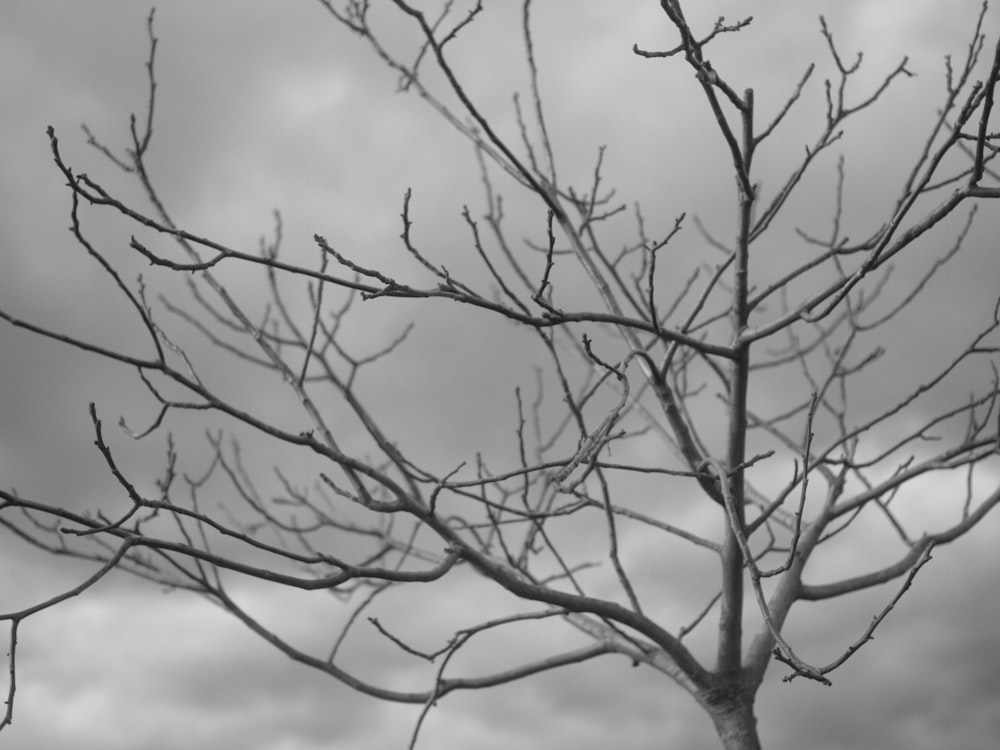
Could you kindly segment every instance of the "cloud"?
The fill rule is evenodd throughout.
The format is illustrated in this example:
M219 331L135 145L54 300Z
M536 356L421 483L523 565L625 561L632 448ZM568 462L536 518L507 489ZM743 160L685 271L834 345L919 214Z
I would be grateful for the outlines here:
M399 245L401 197L412 186L413 236L427 256L462 274L481 271L459 211L465 203L478 219L484 192L469 146L415 98L394 94L394 79L357 39L338 31L318 6L277 11L272 3L182 1L158 9L160 105L151 159L164 195L184 226L250 252L273 230L272 208L283 212L288 257L319 264L314 231L363 264L384 267L417 285L436 283ZM421 707L381 705L283 657L204 601L115 578L80 598L28 621L22 632L20 686L11 743L25 750L226 747L254 750L405 746ZM105 179L110 165L78 135L81 119L116 148L126 143L128 114L145 106L145 6L100 2L52 8L12 3L1 12L0 56L5 122L0 138L1 305L17 314L121 348L143 340L109 278L82 254L66 232L68 199L48 150L43 127L52 122L72 163ZM760 700L762 734L775 747L984 748L995 746L997 697L996 518L967 540L937 551L903 602L828 689L798 680L785 685L775 664ZM606 178L625 204L643 200L650 235L663 235L682 211L697 211L723 239L731 235L729 163L689 71L669 61L637 59L630 44L662 49L674 43L654 3L626 14L603 3L536 4L539 44L553 38L559 46L539 59L563 179L588 184L599 145L607 143ZM861 96L909 50L920 78L896 86L883 113L864 116L845 139L852 232L872 231L899 188L901 159L911 158L941 97L941 54L962 51L979 3L944 13L935 3L787 2L717 4L726 17L758 16L746 32L720 40L716 65L757 90L760 111L774 116L810 59L831 75L815 16L824 12L847 56L866 50L864 79L851 94ZM396 425L399 443L442 474L482 450L504 468L515 465L514 387L532 391L535 348L511 326L445 302L432 305L398 358L366 369L376 414ZM655 742L698 750L717 746L711 725L688 695L656 675L610 657L491 691L449 696L429 715L421 744L441 748L641 748ZM0 328L0 476L25 494L82 508L124 507L121 492L95 448L85 404L95 400L109 431L121 414L133 425L155 416L136 377L5 326ZM995 217L985 210L961 257L927 291L926 324L891 328L890 353L854 397L862 415L894 398L904 380L918 383L968 318L988 309L995 286ZM448 587L414 589L375 608L387 627L430 650L482 614L509 611L510 596L469 574ZM664 552L662 536L624 525L625 561L638 587L672 628L690 621L705 599L699 571L715 564L698 549ZM518 142L510 95L528 86L514 19L491 7L486 12L504 31L455 50L477 102ZM238 588L243 601L289 637L323 655L346 611L324 593L300 597L255 584ZM789 630L807 658L834 658L896 590L891 585L829 606L804 604L793 611ZM791 231L829 232L833 153L757 256L762 282L782 272L791 253L806 252ZM343 658L353 671L402 689L427 688L434 667L386 647L385 639L363 622ZM4 607L21 605L87 572L5 542L2 549ZM497 668L576 642L573 630L552 625L478 641L454 666L457 674ZM778 140L761 151L765 195L777 190L790 162L822 125L823 87L816 81ZM411 321L415 304L360 300L364 324L348 320L344 334L354 354L370 353ZM294 400L269 395L272 381L234 376L232 362L205 364L206 377L230 380L234 400L298 429ZM130 233L163 244L156 236L87 209L86 228L128 273L158 274L126 249ZM136 446L115 431L113 450L145 489L163 470L163 442ZM892 556L875 530L838 549L819 576L840 574ZM691 227L678 237L665 283L680 287L706 252L705 241ZM497 176L506 193L511 239L541 238L540 212ZM942 520L942 499L953 494L955 477L919 485L913 522ZM689 499L636 480L626 484L637 507L690 507ZM605 537L567 534L566 549L577 557L605 558ZM260 297L265 280L244 269L224 271L242 300ZM720 528L718 509L690 508L678 520L709 536ZM776 380L753 394L763 408L781 411L794 387ZM955 236L953 225L929 238L913 268L925 268ZM754 481L768 488L791 475L785 459L754 468ZM990 377L986 366L963 373L956 390L935 396L928 410ZM184 457L204 454L204 437L199 427L176 430ZM269 446L247 444L248 465L271 483ZM316 475L315 462L296 458L285 464L305 485ZM606 564L590 578L599 589L623 597ZM613 245L631 234L625 219L601 229ZM692 638L706 657L714 623L707 621ZM568 279L557 290L574 303L588 294ZM654 463L665 454L649 440L633 448ZM903 264L895 277L903 291L921 277ZM700 3L690 11L707 28L718 13ZM345 417L336 423L353 449L361 438ZM108 183L130 198L136 188L121 175ZM305 291L296 287L291 304L306 308Z

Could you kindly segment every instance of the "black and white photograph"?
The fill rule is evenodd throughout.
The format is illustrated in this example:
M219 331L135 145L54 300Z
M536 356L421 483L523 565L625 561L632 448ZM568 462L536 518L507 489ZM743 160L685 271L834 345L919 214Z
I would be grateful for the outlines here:
M908 0L169 0L159 2L7 0L0 5L0 538L0 747L16 750L941 750L995 750L1000 724L1000 2Z

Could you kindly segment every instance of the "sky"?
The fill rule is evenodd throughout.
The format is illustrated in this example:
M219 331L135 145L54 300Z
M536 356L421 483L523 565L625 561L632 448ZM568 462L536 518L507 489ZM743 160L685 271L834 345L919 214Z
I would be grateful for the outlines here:
M273 228L273 211L280 208L289 258L315 263L314 232L366 263L418 280L419 271L399 248L401 196L411 187L415 238L453 270L471 268L460 207L483 211L482 191L471 147L419 99L395 93L396 79L363 44L339 27L316 2L165 0L156 10L158 100L150 164L163 196L181 225L251 251ZM31 750L400 748L406 747L419 709L377 702L289 661L203 599L118 576L26 622L21 631L15 723L0 735L3 746ZM148 7L140 2L6 2L0 7L0 156L0 307L14 315L113 346L137 342L141 336L102 273L67 233L69 195L52 159L44 129L53 125L67 162L129 196L137 189L86 143L81 122L114 149L127 143L129 114L145 112ZM1000 513L958 544L940 549L872 641L824 687L802 679L784 683L773 666L757 703L763 744L768 748L992 749L1000 732L1000 544ZM733 186L710 117L681 61L643 60L632 54L632 44L657 50L675 43L656 1L536 3L536 41L556 153L566 182L587 183L599 146L607 145L606 179L625 203L641 201L652 234L662 233L685 211L725 230ZM878 225L942 98L945 55L964 53L980 3L903 0L730 0L689 4L692 24L707 30L716 16L755 16L752 26L712 47L715 68L754 91L761 111L776 111L812 60L821 67L784 132L758 154L764 190L777 181L823 121L821 76L831 74L817 18L823 14L846 56L865 51L862 92L906 55L916 76L898 81L879 107L859 117L835 151L847 160L846 218L858 236ZM419 324L398 368L373 368L366 388L413 454L442 468L469 457L469 445L485 452L510 449L513 384L531 382L532 356L511 328L434 303L420 308L389 304L363 308L364 322L344 334L361 351L392 339L412 318ZM659 675L608 657L486 692L449 696L429 715L418 748L716 748L712 725L690 697ZM76 508L113 507L123 499L95 448L86 404L95 402L106 425L148 423L153 411L132 373L3 324L0 328L0 484L27 497ZM1000 204L983 203L964 249L925 292L918 320L891 329L887 374L867 381L854 397L861 412L892 396L985 319L996 293ZM465 45L456 45L456 66L474 97L517 142L510 96L528 83L516 26L497 2ZM457 621L510 606L504 595L462 575L455 583L400 595L383 614L432 648L438 620ZM790 626L803 653L824 662L858 636L892 591L880 589L842 601L797 609ZM0 548L0 612L28 605L87 575L82 563L51 558L4 535ZM239 581L235 588L275 629L320 645L345 615L339 602ZM371 636L353 644L347 661L392 686L420 686L427 672ZM828 232L836 162L830 154L793 208L792 225ZM567 631L538 625L470 655L471 668L560 647ZM85 211L88 232L132 275L156 274L127 251L131 226ZM266 384L216 364L211 376L279 421L291 405ZM145 451L116 436L116 453L141 485L149 488L162 467L162 441ZM962 480L943 476L913 489L915 514L939 521ZM953 222L931 236L897 272L905 286L947 248L961 224ZM829 564L847 571L879 557L884 537L862 533ZM775 273L799 240L785 227L760 261L765 273ZM646 586L658 586L649 543L638 537L628 555ZM262 291L260 276L236 271L225 278L248 301ZM990 375L963 372L942 399L960 399ZM754 397L780 404L786 383L769 381ZM536 218L510 185L510 216ZM407 28L399 22L385 26L386 39L405 45ZM201 428L179 433L195 456ZM702 246L693 230L678 240L690 253ZM986 45L994 45L1000 24L991 10ZM295 456L280 457L289 470L309 468ZM983 473L983 486L1000 481L995 465ZM666 613L686 592L663 598ZM538 236L538 223L511 234Z

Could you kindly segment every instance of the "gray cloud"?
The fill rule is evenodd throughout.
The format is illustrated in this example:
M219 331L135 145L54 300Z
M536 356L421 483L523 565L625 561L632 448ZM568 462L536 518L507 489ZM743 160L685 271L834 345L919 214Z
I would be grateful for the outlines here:
M272 229L271 209L283 210L289 256L316 263L311 237L317 231L357 259L424 282L420 269L399 247L401 194L414 187L415 233L423 249L455 270L475 269L459 212L463 202L481 211L482 193L470 148L416 100L393 94L394 80L359 43L333 26L317 5L175 0L157 9L160 86L152 165L176 216L192 230L250 250ZM284 659L203 602L116 579L73 602L29 621L24 629L18 706L9 741L19 748L222 748L403 747L418 709L378 704ZM82 142L81 120L116 148L126 143L127 116L144 108L145 7L138 3L10 3L0 8L0 57L4 128L0 133L1 305L24 317L117 346L142 340L106 277L74 246L67 230L68 197L48 152L43 128L54 124L70 162L103 178L109 166ZM786 685L776 664L760 700L762 735L769 748L994 748L1000 687L996 518L959 548L939 550L897 611L828 689L798 680ZM732 189L711 123L680 64L635 59L629 46L667 46L655 2L621 11L604 3L562 3L539 15L538 42L551 33L559 47L542 60L563 174L586 183L599 145L608 143L607 178L624 202L643 201L651 234L663 233L681 211L698 211L725 238L732 217L716 206ZM848 54L864 49L870 84L909 52L920 78L899 83L882 110L865 116L845 138L852 226L870 232L900 185L896 169L918 146L941 95L941 56L966 45L978 2L945 11L930 2L730 2L691 13L758 16L746 33L720 43L717 67L756 87L761 108L775 111L809 60L825 61L815 17L824 12ZM644 748L652 743L698 750L717 746L710 724L690 698L656 676L609 658L489 692L449 697L430 716L422 742L439 748ZM0 481L30 496L83 508L121 506L121 494L95 449L85 404L96 401L108 426L122 413L136 425L153 416L136 379L103 363L4 326L0 330ZM432 304L397 366L375 366L368 386L405 447L443 472L479 448L509 461L514 426L512 388L532 385L531 350L515 330L445 304ZM957 329L987 310L996 286L996 210L986 204L962 258L927 293L928 324L891 329L893 353L856 396L862 409L892 395L904 375L915 382ZM438 648L453 624L508 604L504 594L464 580L431 609L413 592L378 610L391 626ZM478 101L516 141L509 96L526 81L518 50L499 32L454 51ZM807 658L834 657L891 597L892 587L826 607L796 609L790 629ZM340 615L328 597L284 597L251 586L241 591L279 630L322 651ZM699 606L697 552L666 555L640 537L628 552L638 585L655 592L665 559L673 562L677 587L656 605L675 628ZM0 606L21 606L88 571L4 542ZM785 254L804 251L791 234L791 224L819 233L828 229L834 161L828 158L760 262L762 278L780 271ZM386 649L384 640L369 630L358 633L347 659L353 668L414 689L429 684L429 668ZM360 352L398 331L414 313L413 305L369 302L346 336ZM470 652L469 669L528 654L567 636L552 628ZM156 272L127 253L129 227L87 210L87 228L133 275ZM115 452L147 488L162 469L162 443L140 448L116 438ZM822 89L814 85L784 137L807 144L820 124ZM508 205L520 235L541 236L538 212L511 191ZM706 250L693 230L678 238L676 284ZM765 189L779 185L789 157L763 150ZM954 224L932 237L914 268L926 267L953 238ZM846 547L829 572L874 558L883 550ZM238 293L252 300L262 281L242 271L230 274ZM255 403L266 382L232 382L235 398ZM788 398L787 383L773 383L758 394L775 408ZM186 456L198 455L200 429L182 434ZM260 408L281 420L290 407L278 397ZM488 335L492 344L466 353L457 344ZM980 382L974 370L958 381L960 393ZM111 176L107 183L130 197L135 187ZM900 290L920 275L901 267ZM211 377L229 377L230 365L214 365ZM590 540L580 537L567 543L575 553ZM625 221L606 231L631 236Z

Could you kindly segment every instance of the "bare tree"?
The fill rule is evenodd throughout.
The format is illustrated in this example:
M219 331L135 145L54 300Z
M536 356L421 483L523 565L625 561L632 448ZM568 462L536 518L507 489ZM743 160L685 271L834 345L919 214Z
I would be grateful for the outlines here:
M924 365L915 383L887 368L885 355L899 326L923 327L917 303L935 275L962 247L979 199L1000 198L993 102L1000 71L1000 46L986 47L984 3L964 55L948 62L940 106L882 223L861 237L846 234L844 161L833 158L845 128L911 72L905 58L869 91L852 87L862 63L839 48L822 18L819 38L835 74L821 85L827 106L808 142L781 129L814 78L810 65L779 107L761 112L738 71L711 64L712 52L750 24L750 18L694 29L677 0L659 3L674 35L655 50L633 47L650 65L686 66L716 127L706 135L724 155L736 187L715 199L736 218L688 218L685 205L652 220L620 203L603 182L603 148L583 184L571 184L557 158L557 133L549 124L529 0L521 6L526 95L514 98L507 120L485 113L451 52L486 19L482 4L443 3L433 12L399 0L374 8L362 0L319 0L332 21L364 42L398 77L399 89L423 100L471 144L481 172L486 210L461 209L466 246L480 270L450 271L420 239L414 195L402 199L399 263L381 267L317 234L312 262L285 259L281 220L256 254L198 234L173 218L149 169L156 97L154 16L150 15L146 115L131 120L131 142L122 152L87 130L88 143L137 183L145 203L68 164L50 127L51 154L69 189L74 240L110 276L145 336L127 349L96 343L0 312L11 325L115 362L142 381L154 410L145 424L121 418L123 437L150 442L166 435L166 459L156 483L121 464L96 405L89 407L97 447L127 503L90 515L4 489L0 520L9 533L50 552L94 561L93 575L59 596L1 617L10 624L10 677L3 728L13 720L18 629L30 616L80 593L114 569L205 596L288 657L375 698L424 705L412 743L428 710L449 693L500 685L610 654L663 674L692 696L710 716L726 749L760 748L753 703L773 659L785 678L823 681L867 643L938 547L964 536L1000 501L1000 487L984 486L981 469L1000 451L1000 378L994 365L1000 301L977 329L955 340L951 357ZM508 447L487 455L474 446L444 465L396 438L408 415L387 411L372 387L388 363L406 363L411 324L375 344L354 327L394 299L410 317L443 302L490 327L498 319L535 355L534 380L490 385L509 400ZM368 616L380 601L411 584L450 580L469 572L512 595L509 613L451 627L435 650L411 640L404 624ZM233 581L244 578L337 597L352 613L323 651L310 651L266 625L233 592ZM839 657L819 663L785 634L792 607L895 582L864 630L844 635ZM534 621L558 622L568 630L568 649L484 673L458 673L451 665L471 644ZM426 688L404 692L344 667L345 644L367 627L403 659L429 662ZM843 549L861 528L880 528L891 558L859 575L812 575L822 551ZM83 224L89 210L111 213L131 225L130 250L153 268L134 284ZM813 171L834 188L829 231L798 228L790 240L784 215ZM932 474L957 474L950 521L934 529L906 509L917 487ZM960 214L958 229L929 269L894 275L946 220ZM775 184L761 185L756 157L765 142L796 162ZM695 580L701 596L685 610L664 612L665 590ZM858 406L854 397L865 382L891 378L892 399ZM268 298L243 294L232 266L260 273ZM654 538L659 562L630 559L629 543ZM795 248L777 264L759 259L778 234ZM247 397L240 384L259 378L275 393L273 403ZM947 401L949 383L972 372L973 396ZM500 184L536 223L513 225ZM754 383L781 381L785 400L758 399ZM461 358L495 343L483 335L454 349ZM260 470L260 450L279 457L273 470ZM667 562L689 547L684 569ZM426 424L423 440L433 444L436 425ZM440 362L440 379L447 381L453 363Z

